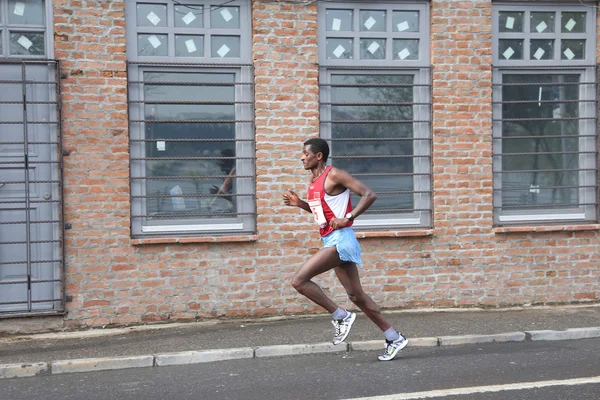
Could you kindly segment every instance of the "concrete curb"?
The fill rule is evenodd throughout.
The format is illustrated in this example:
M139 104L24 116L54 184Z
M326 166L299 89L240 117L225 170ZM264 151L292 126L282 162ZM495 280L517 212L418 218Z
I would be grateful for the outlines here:
M146 355L144 356L118 357L95 358L64 360L55 361L51 362L51 374L57 374L83 372L101 371L105 370L122 369L146 367L152 367L154 364L154 357L151 355Z
M526 331L525 333L527 336L528 340L536 341L549 340L571 340L589 338L595 338L600 337L600 327L592 327L588 328L573 328L562 331L543 330L537 331Z
M523 332L510 332L512 333L507 333L483 335L472 335L450 336L439 337L440 346L466 345L467 344L499 343L506 342L518 342L526 339L526 334Z
M382 340L372 340L370 341L365 341L353 342L349 343L350 351L379 351L383 350L383 344L384 344ZM439 346L439 339L436 337L425 337L421 338L409 338L409 342L407 347L435 347Z
M181 365L242 359L314 354L354 351L371 351L383 349L383 340L372 340L346 343L336 346L331 343L284 345L194 351L125 357L115 357L61 360L46 362L17 364L0 364L0 379L8 378L31 377L40 375L98 371L145 367ZM410 338L408 347L429 347L511 342L553 340L571 340L600 337L600 327L566 329L565 331L555 331L551 330L516 332L482 335L467 335L432 337Z
M155 366L164 366L179 365L203 363L239 359L254 357L254 349L249 347L247 348L219 349L202 351L189 351L183 352L158 354L154 356Z
M259 347L255 349L255 358L297 355L316 354L323 353L344 352L348 351L349 346L348 343L343 343L339 345L335 345L329 342L324 343L291 345L279 345Z
M20 364L4 364L0 365L0 379L10 378L25 377L30 377L47 374L48 370L48 364L43 362L38 363Z

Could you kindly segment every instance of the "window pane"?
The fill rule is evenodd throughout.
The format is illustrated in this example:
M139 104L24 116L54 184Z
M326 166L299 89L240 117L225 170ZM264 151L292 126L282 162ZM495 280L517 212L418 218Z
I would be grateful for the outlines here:
M571 171L579 168L579 137L579 122L575 120L565 120L560 118L577 118L579 114L579 103L566 101L579 100L579 85L560 85L564 83L579 83L579 75L571 74L555 75L525 74L503 75L502 104L502 118L515 120L502 122L502 202L504 206L530 206L558 204L576 206L578 202L578 194L579 176L578 171ZM554 83L557 85L541 86L540 84ZM521 103L506 104L511 101L521 101ZM506 85L511 83L522 84L519 86ZM539 120L547 117L551 120ZM532 83L527 86L522 83ZM569 152L576 154L564 154Z
M360 39L360 55L361 59L385 59L386 45L386 39Z
M499 53L500 57L508 60L523 59L523 40L510 40L507 39L503 40L499 40Z
M326 11L327 27L327 31L353 31L353 10L339 10L329 9Z
M353 39L341 39L327 38L326 43L327 59L353 59Z
M419 60L419 40L407 39L395 39L393 42L393 58L397 60Z
M240 58L240 36L212 36L211 39L211 57L228 58Z
M530 60L550 60L554 58L554 40L531 40L530 51Z
M138 34L138 55L143 56L168 56L168 46L167 35L151 34Z
M499 32L523 32L523 22L524 12L499 12Z
M392 18L393 32L419 32L419 11L394 11Z
M585 40L564 40L564 38L561 42L561 58L564 60L580 60L585 58Z
M45 26L44 15L44 0L9 0L8 10L9 24L18 25L38 25Z
M175 13L175 27L199 28L203 28L203 5L196 5L192 7L182 6L177 5L174 7Z
M561 25L563 33L585 33L585 13L569 12L561 12Z
M10 32L10 55L44 55L45 53L44 33L42 32L37 33L31 32Z
M211 8L211 28L217 28L240 29L239 7L221 7L215 6Z
M360 31L379 32L386 32L386 11L364 10L360 10Z
M531 12L530 21L530 32L545 33L550 33L554 32L555 28L555 12Z
M178 57L204 57L204 37L200 35L175 35L175 45L176 43L175 55Z
M413 176L398 176L399 173L413 174L413 163L413 131L413 123L403 123L399 122L379 123L375 122L363 123L332 122L332 164L354 174L378 194L378 199L369 210L383 210L414 209L413 193L385 193L383 192L414 191ZM379 103L413 102L413 87L367 86L371 85L394 84L413 85L413 75L333 75L331 79L332 84L367 85L356 87L332 87L332 103L367 103L362 105L331 105L332 121L409 121L413 119L413 105L387 105ZM373 158L339 158L338 157L368 156ZM352 195L353 204L357 204L359 197ZM379 176L364 176L359 174L383 174ZM374 139L357 141L351 139Z
M146 144L146 158L152 158L145 162L146 182L146 195L155 197L148 197L146 214L157 216L161 214L197 214L230 213L235 211L235 196L227 196L235 193L236 182L226 177L232 172L235 165L235 123L194 122L194 120L235 120L235 104L153 104L152 101L180 101L197 102L218 101L233 102L235 98L234 85L212 86L198 84L212 82L234 82L236 75L221 73L189 73L145 72L144 80L145 119L153 121L145 124L145 139L155 140ZM179 85L151 84L159 82L183 82L190 82L189 86ZM179 139L215 139L215 141L199 142L173 141ZM190 160L180 159L186 157L200 157L204 159ZM210 196L219 192L219 196Z
M144 27L167 27L167 8L166 4L137 4L136 8L137 26Z

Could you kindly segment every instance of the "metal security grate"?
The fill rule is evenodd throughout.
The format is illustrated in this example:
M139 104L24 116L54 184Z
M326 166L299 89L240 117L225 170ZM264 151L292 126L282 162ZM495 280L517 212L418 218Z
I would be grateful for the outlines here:
M495 225L567 223L588 223L597 221L598 194L597 87L597 65L567 67L563 66L537 67L531 70L519 68L501 67L494 68L493 133L493 153Z
M132 202L132 223L135 236L198 234L225 234L235 231L253 232L255 223L255 149L253 115L253 86L251 65L231 65L129 62L130 90L129 106Z
M58 61L48 60L2 60L0 66L0 318L34 314L63 313L65 308L65 292L62 162L60 102L60 65Z
M409 228L422 228L432 226L431 151L431 123L432 119L431 90L431 68L397 67L361 67L334 67L323 70L321 88L321 136L330 142L331 152L331 164L347 171L365 183L378 195L378 200L361 218L369 229L387 229L391 226ZM359 200L357 196L353 196L353 205Z

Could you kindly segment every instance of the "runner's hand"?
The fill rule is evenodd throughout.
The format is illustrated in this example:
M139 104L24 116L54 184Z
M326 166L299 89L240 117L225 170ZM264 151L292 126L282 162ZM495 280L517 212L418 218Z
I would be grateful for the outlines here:
M329 225L333 228L336 229L340 229L344 228L350 224L350 220L346 218L334 218L329 221Z
M285 204L289 206L300 206L300 200L298 196L294 191L290 190L288 190L288 192L283 194L283 199Z

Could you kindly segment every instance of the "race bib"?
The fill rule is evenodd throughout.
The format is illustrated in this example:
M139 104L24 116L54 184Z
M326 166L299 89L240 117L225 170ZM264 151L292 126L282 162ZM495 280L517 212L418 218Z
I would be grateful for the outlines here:
M309 206L313 214L315 221L322 227L326 226L327 222L325 217L324 212L320 198L320 193L315 192L315 198L308 201Z

